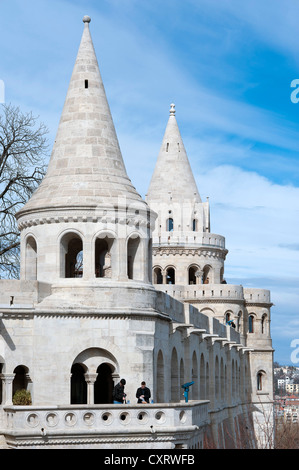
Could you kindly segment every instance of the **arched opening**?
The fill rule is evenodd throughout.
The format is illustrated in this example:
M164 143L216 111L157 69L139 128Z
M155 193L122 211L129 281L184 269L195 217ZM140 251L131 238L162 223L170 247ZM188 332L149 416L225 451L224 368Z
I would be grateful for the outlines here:
M161 268L157 267L155 267L154 270L154 284L163 284L163 277Z
M111 251L113 240L107 237L103 238L97 238L95 244L95 278L112 278L111 255Z
M199 390L198 371L198 365L196 352L194 350L192 357L192 381L194 381L194 383L190 389L191 393L191 398L195 400L195 399L199 399Z
M180 365L180 388L185 382L184 365L184 363L183 358L182 360L181 358Z
M202 280L203 284L207 284L212 283L212 281L211 277L212 271L210 266L205 266L203 270L203 275Z
M160 350L157 357L157 388L156 393L157 401L158 403L162 403L165 401L164 396L164 360L162 351Z
M257 374L257 391L262 391L263 389L263 381L265 373L263 371L259 371Z
M227 371L227 365L225 365L224 372L224 389L225 387L224 394L224 399L227 400L230 395L229 392L229 383Z
M171 402L175 402L179 401L179 382L178 363L178 359L176 349L174 348L172 352L171 363Z
M26 250L25 271L25 276L26 280L37 280L37 246L36 241L33 236L29 236L26 241Z
M202 400L206 398L205 381L206 383L205 376L205 369L204 356L205 355L201 354L200 365L200 397L198 397Z
M173 268L168 268L166 272L166 283L169 284L175 284L175 269Z
M192 224L192 229L193 231L197 231L197 220L195 219L193 219Z
M266 322L267 316L265 313L262 317L261 322L261 333L264 334L266 333Z
M237 318L237 331L240 332L241 332L242 328L242 311L239 311Z
M232 382L232 395L233 399L235 399L236 393L236 375L235 366L235 362L236 361L232 360L232 374L231 378Z
M196 266L190 266L188 272L188 281L189 285L197 284L198 280L198 267Z
M61 277L70 278L78 278L83 277L83 245L81 237L75 233L69 233L65 234L61 241Z
M113 403L112 395L113 389L113 384L112 373L110 365L106 364L107 363L102 363L97 369L97 378L94 385L94 404L106 404Z
M84 375L86 370L80 363L74 363L71 369L71 404L87 404L87 384Z
M172 218L168 218L166 222L166 231L170 232L173 231L174 223L173 225L173 220Z
M147 259L148 265L148 279L151 284L152 281L152 261L153 257L152 253L152 239L149 239L148 244L148 255Z
M141 271L142 267L141 250L141 244L139 236L132 237L128 240L127 249L127 274L129 279L142 280L142 276Z
M224 363L223 358L221 358L220 369L220 397L223 402L225 398L225 384L224 367Z
M12 392L13 396L19 390L27 390L28 382L28 368L22 365L18 365L13 371L15 375L13 382L13 390Z
M204 398L209 399L211 398L209 398L210 396L210 377L209 368L209 364L210 363L206 362L206 377L205 375L206 383L206 397Z
M254 315L250 314L252 315L249 315L248 322L248 332L250 333L254 333Z
M215 363L215 396L216 400L219 400L220 394L219 374L219 363L218 356L216 356Z

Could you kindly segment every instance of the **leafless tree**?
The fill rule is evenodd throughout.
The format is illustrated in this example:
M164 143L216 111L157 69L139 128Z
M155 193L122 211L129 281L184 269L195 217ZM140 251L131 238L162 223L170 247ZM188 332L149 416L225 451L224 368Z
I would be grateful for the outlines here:
M49 131L44 124L38 122L38 118L31 113L22 113L18 107L4 104L0 106L0 278L17 278L19 274L19 234L14 214L26 203L40 183L45 173L45 159L47 155L48 147L46 135Z

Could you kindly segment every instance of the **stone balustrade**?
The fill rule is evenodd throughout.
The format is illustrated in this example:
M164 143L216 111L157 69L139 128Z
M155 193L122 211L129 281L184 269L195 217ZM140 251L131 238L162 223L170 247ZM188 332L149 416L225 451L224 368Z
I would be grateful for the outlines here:
M243 287L241 285L223 284L198 284L183 286L184 285L168 284L155 284L155 288L158 290L162 290L176 299L182 301L190 299L195 300L218 299L243 301L244 299Z
M174 244L178 246L193 246L197 247L204 246L225 249L225 237L217 234L207 233L197 233L192 231L190 232L173 231L164 233L159 236L153 236L153 246L173 245Z
M4 429L0 429L0 434L5 433L9 440L21 439L26 446L26 439L32 443L36 439L36 445L41 445L43 438L60 439L74 438L74 436L86 437L94 435L101 436L105 439L119 439L122 435L128 438L138 435L139 439L153 434L163 436L186 433L187 440L188 434L200 429L209 423L208 406L209 401L191 401L187 403L182 401L178 403L169 403L141 405L133 404L119 405L115 404L103 405L30 406L9 406L3 407L2 416L2 425Z

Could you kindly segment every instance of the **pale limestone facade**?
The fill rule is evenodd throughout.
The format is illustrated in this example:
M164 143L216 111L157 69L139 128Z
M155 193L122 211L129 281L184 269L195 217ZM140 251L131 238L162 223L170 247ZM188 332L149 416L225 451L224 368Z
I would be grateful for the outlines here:
M84 30L46 176L38 189L17 216L21 237L21 277L19 281L0 280L0 370L1 374L0 403L0 433L7 447L28 448L154 448L252 447L273 445L264 435L269 434L269 414L271 426L273 393L272 376L273 352L270 331L270 293L262 289L250 289L224 283L224 263L227 253L224 237L210 233L209 203L201 201L178 127L173 104L146 201L137 193L126 173L89 30L90 17L84 17ZM127 405L112 404L112 388L121 378L126 378ZM142 380L151 388L153 403L137 406L135 393ZM24 407L12 405L13 392L21 388L30 390L33 405ZM182 384L191 381L189 403L184 402ZM226 325L226 319L236 322L236 328Z

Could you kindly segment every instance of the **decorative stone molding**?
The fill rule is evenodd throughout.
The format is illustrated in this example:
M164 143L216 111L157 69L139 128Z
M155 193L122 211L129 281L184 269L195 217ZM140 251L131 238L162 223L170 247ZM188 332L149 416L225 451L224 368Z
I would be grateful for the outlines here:
M177 247L171 246L167 247L166 245L162 247L153 247L153 256L164 256L164 255L168 256L172 255L173 256L189 256L202 258L206 258L225 259L228 252L228 250L220 248L215 247L208 250L203 246L197 248Z

